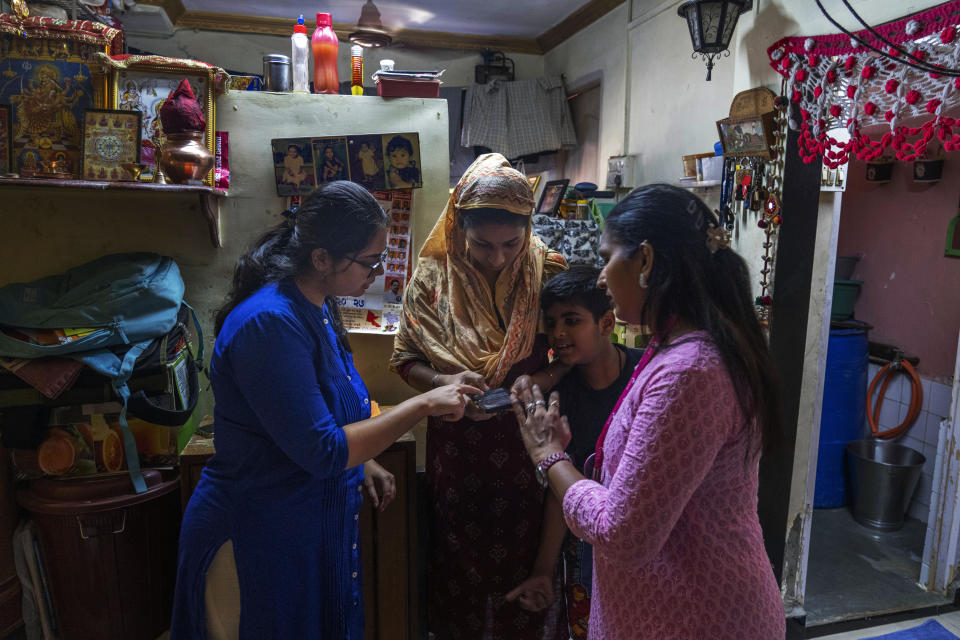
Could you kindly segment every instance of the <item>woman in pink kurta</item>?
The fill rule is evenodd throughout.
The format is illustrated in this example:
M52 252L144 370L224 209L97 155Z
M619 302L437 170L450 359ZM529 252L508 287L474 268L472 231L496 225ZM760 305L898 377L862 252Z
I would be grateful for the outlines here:
M653 185L633 191L608 217L600 250L606 265L597 283L613 298L620 319L648 324L656 335L598 441L592 478L583 477L563 453L571 434L555 393L547 404L537 387L524 386L515 405L525 444L539 476L562 502L564 516L572 532L594 546L594 574L589 636L592 640L685 639L773 640L785 637L785 622L780 592L764 549L757 513L758 465L761 451L775 442L780 426L775 372L753 309L746 263L729 248L729 237L706 206L689 192L666 185Z

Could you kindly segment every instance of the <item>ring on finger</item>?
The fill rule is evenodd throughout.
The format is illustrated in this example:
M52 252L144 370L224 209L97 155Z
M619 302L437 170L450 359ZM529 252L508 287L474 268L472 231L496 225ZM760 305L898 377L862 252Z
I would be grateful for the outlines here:
M549 404L550 407L555 407L559 406L560 403L559 400L551 400Z
M535 402L530 402L525 405L526 412L530 412L536 409L537 403Z
M533 403L535 407L545 407L546 403L542 400L538 400Z

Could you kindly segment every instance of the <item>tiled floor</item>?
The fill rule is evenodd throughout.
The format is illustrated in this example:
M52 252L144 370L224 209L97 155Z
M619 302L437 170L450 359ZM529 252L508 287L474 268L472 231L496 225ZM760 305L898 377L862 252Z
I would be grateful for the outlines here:
M863 638L871 638L893 632L917 627L927 620L934 619L953 634L960 636L960 612L953 612L931 618L921 618L868 628L821 637L819 640L859 640Z
M947 604L953 600L939 594L925 591L917 585L926 525L910 518L898 532L879 533L861 526L854 521L848 508L814 510L812 526L805 603L808 627Z

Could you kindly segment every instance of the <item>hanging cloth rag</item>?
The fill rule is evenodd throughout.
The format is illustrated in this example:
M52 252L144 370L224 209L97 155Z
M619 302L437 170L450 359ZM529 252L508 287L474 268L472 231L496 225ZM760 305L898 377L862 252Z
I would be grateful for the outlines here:
M494 81L486 85L475 85L467 89L465 100L461 144L466 147L479 146L486 147L509 158L576 147L577 139L561 76L546 76L535 80L508 82Z

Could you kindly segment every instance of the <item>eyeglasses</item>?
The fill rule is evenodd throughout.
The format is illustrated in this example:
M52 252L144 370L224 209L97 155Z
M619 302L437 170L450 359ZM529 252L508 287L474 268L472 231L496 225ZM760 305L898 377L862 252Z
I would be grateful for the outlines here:
M368 278L374 275L379 268L381 268L388 255L388 251L386 248L379 256L378 261L372 265L367 264L347 255L348 260L361 266L369 269Z

